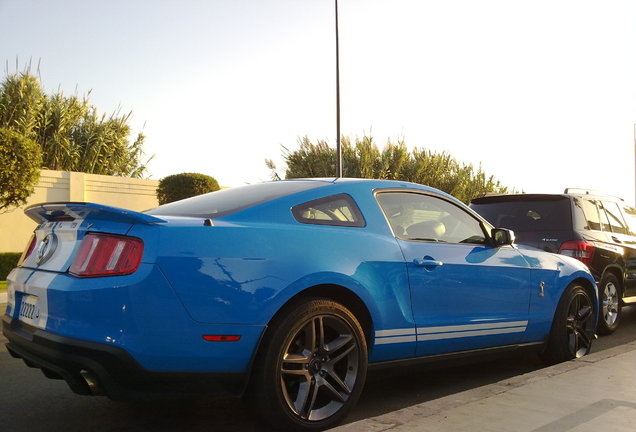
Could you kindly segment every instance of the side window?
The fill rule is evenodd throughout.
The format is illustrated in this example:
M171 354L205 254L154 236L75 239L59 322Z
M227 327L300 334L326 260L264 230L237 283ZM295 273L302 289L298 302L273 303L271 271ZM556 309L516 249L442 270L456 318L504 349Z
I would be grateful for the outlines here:
M574 226L573 226L575 230L587 230L591 229L589 223L583 210L583 202L585 201L576 197L572 197L573 205L572 210L573 208L573 220Z
M633 236L636 236L636 209L632 207L624 206L623 207L623 212L625 216L626 221L629 228L629 234Z
M603 206L607 215L612 232L617 233L624 234L628 234L628 230L624 221L621 213L618 206L616 202L603 202Z
M587 223L588 229L600 231L601 229L601 221L598 210L596 205L596 201L584 199L580 200L580 205L583 210Z
M603 204L599 201L596 201L599 212L601 225L603 231L607 232L611 232L611 230L607 214L605 211Z
M486 240L480 221L456 205L445 200L424 194L404 192L385 192L377 194L377 199L396 237L406 240L429 241L437 242L460 243L485 244Z
M292 212L297 221L306 224L331 225L336 226L365 227L365 221L358 207L352 198L346 194L338 194L300 204L292 208Z

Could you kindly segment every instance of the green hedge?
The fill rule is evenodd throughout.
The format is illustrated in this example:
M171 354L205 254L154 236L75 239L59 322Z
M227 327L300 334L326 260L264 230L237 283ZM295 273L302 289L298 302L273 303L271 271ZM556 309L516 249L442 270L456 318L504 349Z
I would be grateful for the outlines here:
M8 252L6 253L0 253L0 281L4 281L11 270L16 267L18 261L21 255L21 252Z
M198 195L215 191L220 189L217 180L210 176L197 173L182 173L168 176L160 180L156 194L160 205L180 200Z

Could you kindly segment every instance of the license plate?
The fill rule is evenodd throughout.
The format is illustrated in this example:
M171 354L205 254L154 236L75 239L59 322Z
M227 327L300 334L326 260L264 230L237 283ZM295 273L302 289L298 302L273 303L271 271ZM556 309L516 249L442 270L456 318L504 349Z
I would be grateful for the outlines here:
M21 301L19 313L19 320L31 325L37 326L40 316L39 300L38 296L32 295L23 295Z

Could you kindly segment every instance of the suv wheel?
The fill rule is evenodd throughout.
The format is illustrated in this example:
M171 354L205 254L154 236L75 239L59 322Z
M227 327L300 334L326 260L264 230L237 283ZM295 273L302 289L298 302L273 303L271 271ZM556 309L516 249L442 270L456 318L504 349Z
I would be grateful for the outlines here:
M610 273L606 273L603 277L599 285L600 309L600 314L598 326L598 333L605 335L613 333L619 325L621 316L621 288L618 280L614 274Z

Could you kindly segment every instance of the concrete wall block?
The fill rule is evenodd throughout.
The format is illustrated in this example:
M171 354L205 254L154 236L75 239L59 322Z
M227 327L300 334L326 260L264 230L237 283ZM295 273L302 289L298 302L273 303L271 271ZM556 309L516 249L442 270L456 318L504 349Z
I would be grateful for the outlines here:
M0 252L20 252L24 249L31 234L36 227L35 223L23 213L24 209L30 205L47 202L93 202L137 211L141 211L156 207L158 203L155 193L159 182L155 180L126 178L82 173L47 170L41 170L40 178L33 194L29 197L26 205L0 215Z

